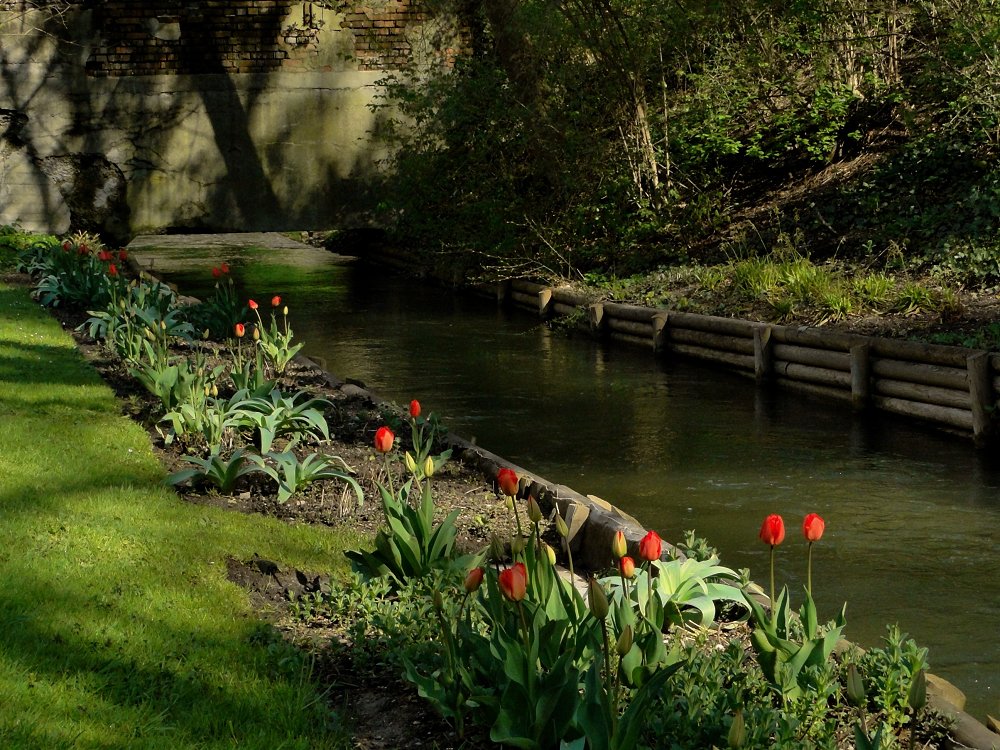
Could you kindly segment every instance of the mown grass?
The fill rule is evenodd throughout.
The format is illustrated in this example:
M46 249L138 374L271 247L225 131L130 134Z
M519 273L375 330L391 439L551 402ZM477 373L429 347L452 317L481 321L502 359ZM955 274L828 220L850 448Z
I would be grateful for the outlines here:
M342 550L360 541L346 534L185 504L162 484L164 474L142 429L121 415L115 397L75 350L71 339L47 313L31 302L25 290L0 284L0 747L7 748L334 748L348 745L345 731L311 679L308 658L286 645L251 613L246 593L226 580L226 556L246 559L254 553L305 569L338 570L344 565Z

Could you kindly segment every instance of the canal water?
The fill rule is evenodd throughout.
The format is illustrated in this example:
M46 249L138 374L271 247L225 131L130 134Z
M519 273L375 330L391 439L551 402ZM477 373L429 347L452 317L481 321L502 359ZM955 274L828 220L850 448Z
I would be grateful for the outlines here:
M799 530L804 515L814 511L826 518L826 535L814 548L814 589L822 618L831 619L847 601L847 637L862 645L878 645L892 622L930 649L931 669L965 690L973 714L1000 713L1000 463L965 440L895 418L862 419L845 406L789 392L766 392L740 376L689 362L659 359L643 349L600 345L587 338L553 331L528 314L498 309L493 301L466 297L340 261L318 251L286 251L281 254L218 248L206 251L142 251L137 255L186 292L200 297L211 291L211 267L226 259L246 293L267 301L277 293L287 302L296 337L306 343L305 351L341 378L356 378L380 395L403 404L414 398L441 416L451 430L547 478L611 501L672 541L694 528L720 550L725 565L749 568L758 582L767 579L768 548L756 538L761 521L769 513L782 513L789 532L777 555L777 581L789 584L796 604L800 603L807 551Z

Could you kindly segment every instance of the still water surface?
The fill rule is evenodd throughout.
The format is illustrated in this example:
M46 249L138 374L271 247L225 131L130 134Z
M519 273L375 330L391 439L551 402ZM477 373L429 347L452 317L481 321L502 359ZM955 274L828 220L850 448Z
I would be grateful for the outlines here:
M643 350L601 346L588 339L553 332L527 314L501 311L490 301L457 296L318 255L285 255L280 263L265 252L156 253L155 268L197 297L211 291L210 266L228 259L240 284L263 300L280 293L288 303L296 337L306 343L305 351L341 378L357 378L381 396L403 403L417 397L427 411L437 411L453 431L552 480L611 501L672 541L693 528L719 548L725 565L750 568L757 581L767 579L768 549L756 537L762 518L773 511L785 516L789 536L779 549L777 577L799 592L805 575L805 547L797 527L806 513L819 512L827 521L826 535L814 549L814 581L821 617L832 618L843 601L849 602L846 636L862 645L877 645L891 621L930 649L931 668L967 692L971 713L1000 712L1000 462L965 441L896 419L863 420L842 406L787 392L763 392L745 378L692 363L662 361Z

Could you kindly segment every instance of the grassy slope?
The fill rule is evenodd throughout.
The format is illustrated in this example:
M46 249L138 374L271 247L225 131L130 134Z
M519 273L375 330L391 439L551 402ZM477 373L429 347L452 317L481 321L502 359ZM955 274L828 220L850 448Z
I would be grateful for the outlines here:
M0 748L180 748L184 747L319 748L339 746L337 732L327 731L331 716L308 680L308 665L252 618L244 593L225 580L225 556L248 558L253 552L307 569L327 569L341 564L344 545L356 542L321 529L291 527L275 521L182 504L162 483L163 475L142 429L120 415L114 397L77 353L69 336L20 289L0 287Z

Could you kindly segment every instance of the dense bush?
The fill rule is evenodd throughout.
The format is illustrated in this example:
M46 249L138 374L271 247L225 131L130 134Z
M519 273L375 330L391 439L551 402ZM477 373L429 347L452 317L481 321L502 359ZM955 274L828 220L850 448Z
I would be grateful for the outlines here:
M733 215L789 182L795 183L826 166L870 151L882 156L876 167L853 172L843 187L826 187L822 215L807 195L798 215L807 248L876 253L892 245L926 266L937 265L971 277L997 276L995 265L979 260L995 248L1000 202L995 154L1000 146L1000 34L996 8L985 0L926 0L910 3L827 0L776 4L762 1L664 4L647 0L475 1L435 0L434 10L459 13L473 32L474 54L460 60L454 71L387 80L386 103L417 129L387 127L386 136L398 149L385 200L407 245L498 274L528 271L554 277L592 269L619 276L680 259L707 260L729 237ZM754 234L768 252L771 220L786 217L755 219ZM928 191L943 197L922 206Z

